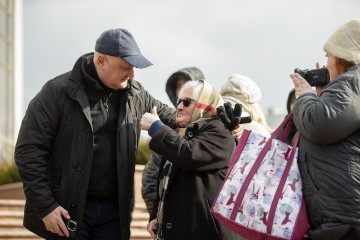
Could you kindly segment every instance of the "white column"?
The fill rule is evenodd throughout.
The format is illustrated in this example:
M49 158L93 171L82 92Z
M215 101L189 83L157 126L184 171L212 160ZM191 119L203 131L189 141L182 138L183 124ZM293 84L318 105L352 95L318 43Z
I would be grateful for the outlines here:
M24 99L24 92L23 85L24 87L23 70L23 0L15 0L14 19L14 27L15 25L14 34L14 90L13 94L14 102L14 140L16 140L24 113L23 111Z

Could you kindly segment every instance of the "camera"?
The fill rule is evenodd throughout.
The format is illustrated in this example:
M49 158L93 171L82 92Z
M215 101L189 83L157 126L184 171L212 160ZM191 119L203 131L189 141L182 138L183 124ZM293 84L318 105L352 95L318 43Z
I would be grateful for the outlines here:
M322 68L310 70L306 69L305 70L301 70L298 68L295 69L294 72L299 74L312 86L322 86L327 85L330 81L330 77L329 72L327 68L324 67Z

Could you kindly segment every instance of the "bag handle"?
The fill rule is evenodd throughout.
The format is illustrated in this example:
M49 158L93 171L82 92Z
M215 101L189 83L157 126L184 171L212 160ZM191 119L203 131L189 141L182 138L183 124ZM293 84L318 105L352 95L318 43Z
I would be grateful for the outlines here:
M286 141L288 138L290 134L290 133L294 126L293 119L293 115L291 114L289 115L292 115L288 117L290 118L291 116L291 121L289 122L288 123L285 128L282 134L281 135L283 136L280 136L280 141L285 142L286 142Z
M279 141L285 142L288 138L293 127L294 127L293 120L293 114L291 113L286 116L286 117L283 121L276 129L271 135L275 135L275 138L281 140Z

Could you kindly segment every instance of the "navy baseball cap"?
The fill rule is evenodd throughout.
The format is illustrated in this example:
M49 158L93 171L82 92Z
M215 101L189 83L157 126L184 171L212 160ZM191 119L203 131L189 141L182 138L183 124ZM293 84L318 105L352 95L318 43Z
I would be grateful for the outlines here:
M106 31L102 33L98 39L97 39L95 47L95 51L108 55L122 58L124 60L134 67L137 68L144 68L148 67L153 64L142 55L138 46L133 36L130 32L125 29L117 29L111 29Z

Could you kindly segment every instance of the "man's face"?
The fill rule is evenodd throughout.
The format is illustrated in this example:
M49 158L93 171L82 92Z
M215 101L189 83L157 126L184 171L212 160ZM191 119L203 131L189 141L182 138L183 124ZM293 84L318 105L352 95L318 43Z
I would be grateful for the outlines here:
M180 127L184 127L188 125L190 122L194 108L195 110L196 101L194 100L195 101L191 101L189 106L184 106L184 102L182 102L178 105L177 106L177 115L176 122ZM188 89L184 91L183 91L180 97L178 98L185 99L193 99L192 89Z
M128 63L119 57L107 56L100 54L96 60L99 66L98 70L98 74L102 82L108 87L116 90L118 89L122 89L126 88L128 83L128 79L134 77L134 71L133 66Z

